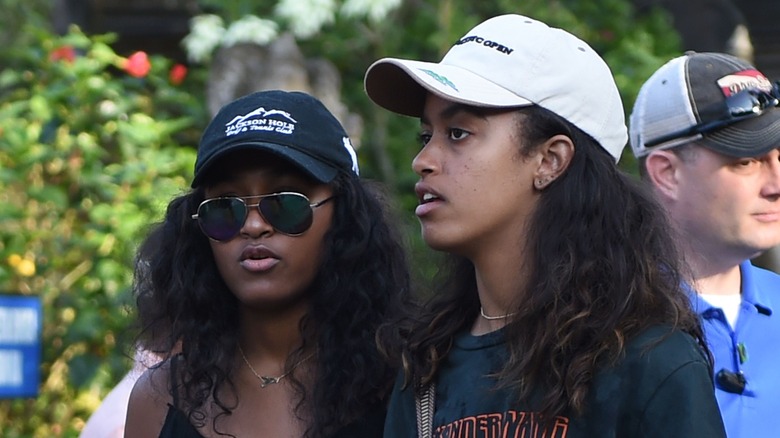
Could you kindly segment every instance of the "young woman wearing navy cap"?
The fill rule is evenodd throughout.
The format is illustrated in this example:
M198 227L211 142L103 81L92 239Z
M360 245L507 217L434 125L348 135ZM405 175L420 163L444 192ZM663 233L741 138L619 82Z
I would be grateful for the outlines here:
M402 306L409 289L404 252L377 190L359 178L356 155L342 126L316 98L297 92L267 91L245 96L225 106L206 128L199 147L192 190L170 202L163 222L154 228L139 250L136 286L139 315L147 348L165 353L180 345L180 352L148 371L138 381L131 396L126 426L126 437L250 437L368 437L382 434L386 400L394 374L379 353L375 342L377 327Z

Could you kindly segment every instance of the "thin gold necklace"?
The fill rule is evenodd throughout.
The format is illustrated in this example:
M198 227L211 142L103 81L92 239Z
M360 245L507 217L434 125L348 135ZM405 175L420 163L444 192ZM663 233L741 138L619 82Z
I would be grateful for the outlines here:
M517 313L516 312L498 316L489 316L485 314L484 310L481 306L480 309L480 313L483 318L487 320L494 320L505 319L509 317L513 316Z
M243 359L245 363L251 371L256 377L260 382L260 387L264 388L272 384L277 384L284 378L294 371L299 365L311 358L313 354L309 355L292 366L288 371L283 374L279 376L264 376L257 373L248 360L241 346L239 344L238 348Z

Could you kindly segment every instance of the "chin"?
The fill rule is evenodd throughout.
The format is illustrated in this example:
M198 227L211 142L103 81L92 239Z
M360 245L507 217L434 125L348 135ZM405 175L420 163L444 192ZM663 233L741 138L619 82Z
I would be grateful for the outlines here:
M464 255L462 249L462 242L451 239L448 239L443 236L428 232L423 231L422 237L428 247L429 246L433 250L451 253L458 255Z
M780 246L780 234L779 234L773 230L772 232L764 233L749 240L745 242L747 247L761 253L775 247Z

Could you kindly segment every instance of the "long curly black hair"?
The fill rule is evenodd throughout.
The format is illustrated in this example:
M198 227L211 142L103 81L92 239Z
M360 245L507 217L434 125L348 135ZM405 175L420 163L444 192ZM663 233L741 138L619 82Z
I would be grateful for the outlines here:
M553 418L569 409L582 414L590 384L597 371L619 359L628 341L642 330L654 325L663 325L689 333L706 350L702 328L681 285L687 271L675 246L667 219L649 191L637 180L619 170L614 161L594 139L554 113L536 106L517 109L519 153L526 156L547 139L562 133L573 140L575 151L568 170L543 191L525 238L526 252L531 255L524 266L529 274L527 290L517 290L517 296L522 296L505 331L510 357L497 376L501 386L515 389L521 401L536 390L543 394L539 411L544 418ZM404 369L407 383L419 390L434 379L441 363L446 357L457 334L469 328L480 312L474 265L463 257L452 256L440 272L440 284L431 293L431 300L420 310L382 329L396 331L406 342L386 348Z
M353 175L341 174L331 184L335 193L333 224L325 237L325 254L316 278L310 288L310 308L300 324L302 346L288 357L288 365L299 361L304 350L316 350L316 371L313 385L306 385L291 379L297 395L296 414L309 424L306 437L326 437L384 402L391 388L395 370L389 366L377 349L377 327L400 312L409 298L409 282L405 246L395 226L384 189L380 184L360 179ZM138 251L135 284L142 347L166 355L180 349L181 355L176 364L183 372L177 378L179 399L193 425L202 426L207 420L204 404L212 400L226 416L233 404L220 395L225 388L234 390L231 378L238 346L238 302L219 275L208 241L191 217L204 197L203 188L197 188L171 201L162 222L153 228Z

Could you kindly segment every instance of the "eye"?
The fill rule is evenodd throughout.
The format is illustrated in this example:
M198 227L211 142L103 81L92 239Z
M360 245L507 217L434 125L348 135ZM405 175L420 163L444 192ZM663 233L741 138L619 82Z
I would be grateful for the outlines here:
M456 141L465 139L470 134L469 132L459 128L453 128L449 130L449 136L451 140L456 140Z
M737 161L737 166L740 167L749 167L753 165L758 163L758 161L754 159L745 159Z
M742 173L747 172L751 173L760 168L762 164L762 161L754 158L746 158L733 161L731 165L734 170Z
M418 134L418 141L420 142L421 146L426 146L431 139L431 137L432 137L430 133L426 131L425 131Z

